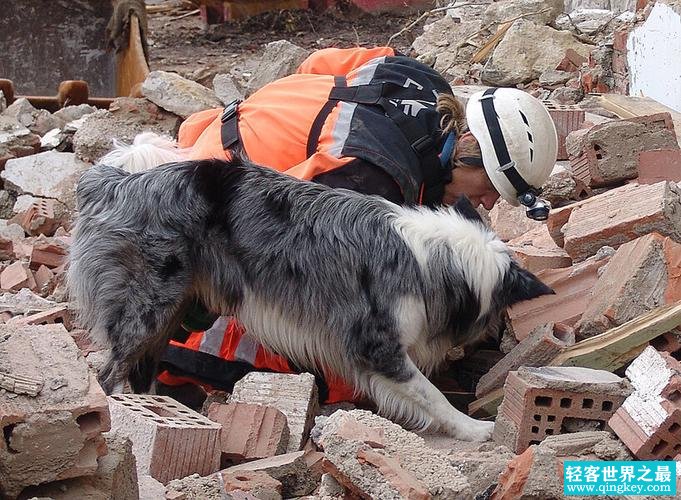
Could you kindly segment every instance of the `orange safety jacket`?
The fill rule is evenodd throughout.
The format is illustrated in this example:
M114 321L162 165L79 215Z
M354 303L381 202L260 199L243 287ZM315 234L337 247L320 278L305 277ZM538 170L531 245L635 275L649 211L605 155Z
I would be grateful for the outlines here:
M410 58L395 56L391 48L370 49L326 49L314 53L301 65L296 74L270 83L252 95L225 118L222 109L207 110L190 116L181 126L178 139L179 147L191 149L191 159L219 158L229 159L231 152L227 147L240 146L251 161L303 179L334 185L333 175L341 174L359 159L362 169L377 169L381 180L399 190L399 202L439 204L448 169L435 172L432 161L444 142L439 126L439 114L434 110L437 93L452 91L446 81L434 70ZM214 361L203 354L222 360L246 363L241 367L282 372L295 371L283 357L271 353L247 336L240 324L222 317L206 332L193 332L184 343L172 341L169 349L175 358L184 358L179 362L170 362L171 366L183 365L189 349L197 356L189 369L162 373L158 380L172 386L189 381L213 379L217 382L203 385L221 386L214 372L227 369L226 378L236 378L232 370L236 365L215 365L209 370L205 367ZM324 398L328 403L354 399L354 390L334 375L326 373L320 381L328 391ZM428 148L428 166L419 155ZM357 190L367 192L367 186L356 186ZM205 372L203 377L194 377L201 369Z

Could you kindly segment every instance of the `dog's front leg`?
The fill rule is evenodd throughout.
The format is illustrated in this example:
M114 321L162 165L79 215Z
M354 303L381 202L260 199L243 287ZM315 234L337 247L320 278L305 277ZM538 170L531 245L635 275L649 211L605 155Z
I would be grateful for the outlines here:
M424 422L430 422L430 427L435 427L458 439L469 441L485 441L490 440L494 426L494 422L479 421L464 414L451 405L440 391L421 373L411 360L407 359L406 363L410 373L410 379L404 382L396 382L382 375L375 375L372 379L372 391L377 403L381 406L391 392L401 398L399 411L403 416L407 416L412 420ZM394 404L387 403L386 407L396 408Z

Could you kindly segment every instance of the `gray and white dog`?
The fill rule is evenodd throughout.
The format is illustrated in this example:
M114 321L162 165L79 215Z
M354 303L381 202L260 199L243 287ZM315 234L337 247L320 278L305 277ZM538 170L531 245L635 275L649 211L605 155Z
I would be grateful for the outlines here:
M149 389L160 356L186 304L198 297L212 312L235 316L256 340L303 368L339 375L375 401L382 414L415 428L438 428L462 440L486 440L494 423L477 421L456 410L425 376L443 362L450 347L470 343L499 326L502 311L515 303L553 292L530 273L516 265L506 246L485 225L467 200L440 210L401 207L380 198L303 181L239 160L177 162L135 174L100 164L84 173L77 188L79 214L70 255L69 287L84 326L90 328L94 337L108 342L112 353L99 376L105 392L112 393L129 377L136 388Z

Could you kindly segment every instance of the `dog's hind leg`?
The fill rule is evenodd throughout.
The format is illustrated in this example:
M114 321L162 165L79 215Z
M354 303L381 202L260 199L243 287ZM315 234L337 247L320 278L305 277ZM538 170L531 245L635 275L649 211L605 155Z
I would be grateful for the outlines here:
M409 358L405 355L404 365L407 375L406 380L396 380L381 374L373 374L369 381L371 395L379 407L389 416L404 420L413 426L424 428L430 427L437 428L458 439L469 441L485 441L490 439L495 423L476 420L464 414L452 406L441 392L423 375Z

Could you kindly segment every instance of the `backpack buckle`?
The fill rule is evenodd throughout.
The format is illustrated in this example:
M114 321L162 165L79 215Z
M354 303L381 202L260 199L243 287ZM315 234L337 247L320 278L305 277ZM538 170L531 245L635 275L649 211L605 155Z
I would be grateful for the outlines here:
M221 116L221 122L224 123L236 116L238 108L238 106L242 101L239 99L235 99L228 104L224 109Z

